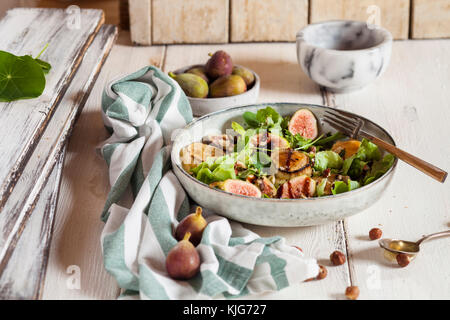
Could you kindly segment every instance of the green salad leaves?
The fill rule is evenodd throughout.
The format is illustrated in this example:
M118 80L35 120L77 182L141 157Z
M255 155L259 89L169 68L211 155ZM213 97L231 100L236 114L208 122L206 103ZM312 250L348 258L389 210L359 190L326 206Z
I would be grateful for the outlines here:
M348 138L339 132L333 134L321 135L313 140L305 138L298 134L292 134L288 129L289 117L284 118L269 106L256 112L244 112L243 117L244 123L232 122L231 126L234 131L228 135L233 138L233 150L224 156L217 158L209 158L190 171L199 180L207 184L233 179L247 180L251 182L258 178L267 177L272 179L275 192L272 197L280 187L297 176L297 171L289 171L289 165L282 168L280 164L280 158L275 154L282 149L290 164L305 158L310 159L298 171L307 170L303 173L315 182L315 191L313 196L324 196L341 194L359 188L372 182L384 175L392 166L395 160L393 155L387 154L383 157L379 148L373 143L366 139L362 139L356 151L348 146L340 150L340 145L345 145L346 141L340 142L335 149L335 142ZM353 156L345 157L345 152L352 152ZM292 153L297 153L296 158L290 158ZM265 179L260 179L258 183L262 183Z
M37 97L41 95L45 87L46 82L45 75L51 70L51 65L43 60L39 59L40 56L47 47L47 44L35 59L29 55L21 56L17 56L5 51L0 51L0 102L8 102L21 99L28 99Z
M328 168L333 169L341 169L344 161L343 160L340 156L340 155L335 152L330 150L325 150L327 151L321 151L316 153L315 158L315 164L314 166L315 170L322 172Z

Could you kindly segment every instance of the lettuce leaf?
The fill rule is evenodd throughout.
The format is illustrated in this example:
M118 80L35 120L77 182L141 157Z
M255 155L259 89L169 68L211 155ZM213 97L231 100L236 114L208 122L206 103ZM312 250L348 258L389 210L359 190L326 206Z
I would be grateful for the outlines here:
M367 162L363 161L358 158L357 158L353 160L347 174L353 179L358 180L362 176L364 172L364 168L367 164Z
M234 165L235 161L233 157L228 156L224 156L214 160L214 158L208 158L207 161L203 162L199 165L191 170L197 179L202 182L208 184L219 181L224 181L228 179L236 179L236 173L235 175Z
M360 187L360 183L358 181L348 180L348 184L343 181L335 181L331 189L333 195L339 194L350 191L356 189Z
M366 139L363 139L357 153L350 157L344 160L344 163L342 167L342 172L344 175L348 174L352 166L355 159L358 159L363 162L376 161L381 158L381 153L378 146ZM353 174L357 175L358 171L364 167L364 164L361 168L362 163L356 163L353 169Z
M321 151L315 154L315 160L314 169L321 172L328 168L335 169L339 169L343 166L343 161L341 157L336 152L329 150L325 151Z
M317 196L320 197L325 195L325 188L327 183L327 179L325 178L320 181L316 188Z
M383 175L391 168L395 160L395 157L391 154L386 154L383 159L378 161L374 162L370 171L366 176L364 179L364 185L366 185L381 177Z

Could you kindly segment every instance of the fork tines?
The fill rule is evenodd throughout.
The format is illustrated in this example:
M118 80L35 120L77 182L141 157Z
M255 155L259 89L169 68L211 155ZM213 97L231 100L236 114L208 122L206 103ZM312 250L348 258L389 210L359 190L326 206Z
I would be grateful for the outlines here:
M341 131L343 133L352 138L356 138L360 130L364 123L363 120L352 114L341 110L326 110L322 120L337 130Z

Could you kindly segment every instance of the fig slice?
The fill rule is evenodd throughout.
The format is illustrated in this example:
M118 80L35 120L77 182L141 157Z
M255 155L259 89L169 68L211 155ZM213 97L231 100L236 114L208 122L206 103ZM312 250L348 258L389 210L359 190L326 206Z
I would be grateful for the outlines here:
M169 252L166 258L166 269L170 277L174 279L181 280L187 280L192 278L199 272L200 268L200 257L197 251L194 246L189 240L191 236L190 232L187 232L182 240L177 243Z
M249 182L236 179L229 179L224 181L217 184L216 186L225 191L236 194L241 195L253 197L261 197L261 192L258 187L257 187Z
M286 182L279 188L278 192L279 198L286 199L296 199L312 197L315 193L316 186L316 182L311 177L304 175L293 178Z
M190 214L183 219L178 225L175 231L175 238L179 241L184 238L185 234L189 232L192 236L188 239L195 247L200 243L202 236L203 232L207 225L207 222L202 215L202 207L197 207L195 213Z
M289 122L288 128L289 132L294 135L299 134L303 137L309 139L315 139L318 135L318 130L317 121L314 115L310 110L306 109L300 109L294 113Z

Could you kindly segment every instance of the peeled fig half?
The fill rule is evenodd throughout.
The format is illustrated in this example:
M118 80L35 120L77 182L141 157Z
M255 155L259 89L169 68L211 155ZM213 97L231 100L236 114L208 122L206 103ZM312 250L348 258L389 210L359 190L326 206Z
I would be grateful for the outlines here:
M197 98L207 98L209 90L207 82L204 79L197 75L190 73L175 74L170 71L169 76L172 77L178 83L186 95L190 97Z
M315 139L318 135L318 130L317 121L314 115L310 110L306 109L301 109L294 113L289 122L288 129L293 135L299 134L303 137L309 139Z
M236 179L229 179L222 182L217 183L213 186L218 187L223 190L232 193L246 196L255 197L261 197L261 192L258 187L249 182Z
M175 245L169 252L166 258L166 269L170 277L174 279L181 280L187 280L192 278L199 272L200 266L200 257L197 251L194 246L189 240L191 235L188 231L182 240Z
M314 195L316 188L316 182L311 177L304 175L293 178L286 182L280 187L278 191L279 195L279 198L288 199L296 199L312 197Z
M222 50L220 50L211 55L210 59L207 62L205 66L205 70L208 77L213 80L214 79L231 74L233 69L233 63L231 58L229 54Z
M195 247L200 243L202 237L203 231L207 225L207 222L202 215L202 208L197 206L196 212L189 215L184 218L178 225L175 231L175 238L179 241L183 239L186 233L191 233L189 240Z

